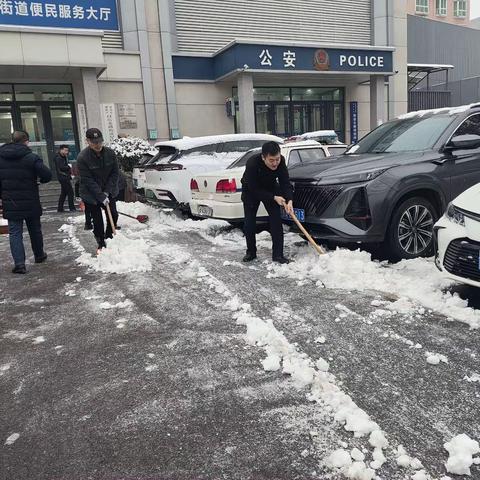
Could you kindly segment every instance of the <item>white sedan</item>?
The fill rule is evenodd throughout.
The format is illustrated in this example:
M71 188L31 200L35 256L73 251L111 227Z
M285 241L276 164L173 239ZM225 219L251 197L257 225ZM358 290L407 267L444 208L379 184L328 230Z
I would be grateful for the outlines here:
M253 156L261 153L261 149L256 149L248 152L236 162L230 165L228 169L195 176L191 182L192 200L190 204L192 215L197 217L223 219L235 224L243 222L244 218L243 204L241 200L241 194L242 188L241 181L247 161ZM288 143L281 146L281 153L289 167L302 162L313 161L319 161L331 156L328 145L322 145L313 140ZM261 221L266 220L269 216L261 203L256 218Z
M225 168L241 156L245 152L253 148L258 147L269 141L284 143L280 137L264 134L231 134L223 135L188 138L174 141L158 143L155 145L159 151L159 155L144 167L145 180L143 185L147 200L165 207L178 208L188 211L191 199L190 182L194 175Z
M435 261L437 267L449 277L459 282L480 287L480 184L477 184L464 192L452 201L444 214L434 227L434 231L438 246Z

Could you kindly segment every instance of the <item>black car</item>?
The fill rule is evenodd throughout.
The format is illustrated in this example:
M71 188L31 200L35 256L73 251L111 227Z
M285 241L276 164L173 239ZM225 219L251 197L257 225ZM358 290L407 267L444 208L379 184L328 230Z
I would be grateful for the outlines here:
M480 104L462 107L410 113L380 126L371 132L355 145L350 147L345 154L321 163L306 163L290 168L290 176L294 190L294 207L305 211L305 224L314 237L339 243L385 243L392 258L412 258L432 254L433 239L432 232L434 223L441 215L450 201L462 192L480 181Z

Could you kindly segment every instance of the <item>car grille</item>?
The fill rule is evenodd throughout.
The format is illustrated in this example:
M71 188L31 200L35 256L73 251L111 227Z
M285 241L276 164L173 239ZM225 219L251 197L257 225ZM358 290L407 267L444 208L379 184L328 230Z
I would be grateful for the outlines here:
M454 240L450 243L445 254L444 261L444 268L450 273L457 276L477 281L480 281L480 267L479 263L480 243L466 238Z
M305 216L321 216L325 211L342 192L344 187L340 186L317 186L294 183L294 188L293 203L295 208L305 209Z

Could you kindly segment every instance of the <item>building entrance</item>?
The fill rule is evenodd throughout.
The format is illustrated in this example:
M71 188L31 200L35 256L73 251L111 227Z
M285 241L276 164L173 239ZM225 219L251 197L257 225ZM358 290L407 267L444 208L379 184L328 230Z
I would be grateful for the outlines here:
M55 167L53 161L54 156L60 145L65 144L70 148L69 160L75 160L79 151L79 147L72 91L70 85L43 85L20 84L16 85L0 85L0 145L10 141L12 131L18 129L26 130L30 137L30 148L42 158L55 175Z

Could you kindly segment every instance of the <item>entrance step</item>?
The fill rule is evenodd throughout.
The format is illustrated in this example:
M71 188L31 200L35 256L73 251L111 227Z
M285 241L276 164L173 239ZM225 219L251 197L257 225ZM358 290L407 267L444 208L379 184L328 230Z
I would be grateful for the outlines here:
M57 210L58 205L58 201L61 191L61 187L59 181L54 180L46 184L40 184L39 186L40 200L43 208L48 211ZM68 209L68 200L66 199L64 203L64 208ZM79 207L79 203L75 199L75 204L78 209Z

